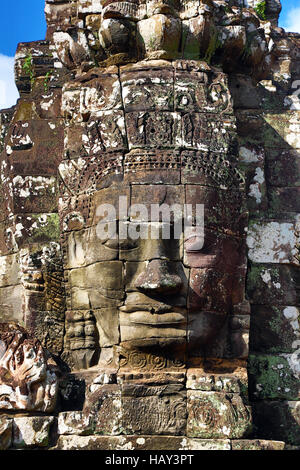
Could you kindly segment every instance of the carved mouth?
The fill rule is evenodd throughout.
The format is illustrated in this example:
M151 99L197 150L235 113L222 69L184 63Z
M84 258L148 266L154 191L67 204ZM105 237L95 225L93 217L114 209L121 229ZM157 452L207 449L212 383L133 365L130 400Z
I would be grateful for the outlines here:
M120 311L127 313L131 313L143 311L144 312L148 312L152 314L163 314L173 312L177 312L181 313L185 312L185 308L179 305L170 305L162 303L150 305L148 304L140 304L134 303L136 304L127 304L123 306L120 307Z
M174 325L178 325L186 322L186 309L178 306L172 306L162 303L157 305L127 305L120 307L120 311L128 314L127 320L125 320L127 324L146 325L156 327L162 327Z

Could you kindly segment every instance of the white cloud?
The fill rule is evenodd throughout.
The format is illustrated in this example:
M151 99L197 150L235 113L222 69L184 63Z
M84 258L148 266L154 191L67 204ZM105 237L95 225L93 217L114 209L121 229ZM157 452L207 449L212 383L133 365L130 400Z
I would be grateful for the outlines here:
M300 7L298 7L290 10L287 14L287 15L286 19L282 25L282 27L284 27L286 31L292 32L296 32L300 33Z
M0 109L8 108L15 104L18 98L19 98L19 94L15 84L14 75L14 58L6 56L0 53Z

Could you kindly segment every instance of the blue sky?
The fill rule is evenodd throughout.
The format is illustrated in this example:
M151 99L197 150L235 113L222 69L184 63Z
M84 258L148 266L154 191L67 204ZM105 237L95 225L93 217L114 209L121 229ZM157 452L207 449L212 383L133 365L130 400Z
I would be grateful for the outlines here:
M300 0L281 0L282 6L282 11L280 17L279 25L287 30L294 32L300 32Z
M45 0L16 0L10 1L2 0L0 10L0 109L12 106L16 101L19 95L14 83L14 74L13 70L14 64L14 57L18 43L23 42L32 41L45 38L46 28L46 24L44 14L44 8Z
M1 0L0 15L0 53L10 56L14 56L18 42L26 42L45 38L46 28L46 24L44 14L44 8L45 0L21 0L5 1Z
M45 38L46 26L44 15L44 8L45 0L14 0L10 2L3 0L1 1L0 32L0 109L15 104L18 94L14 84L13 71L13 57L15 53L18 42L23 42L32 41ZM290 31L300 32L300 0L282 0L283 10L280 17L280 25Z

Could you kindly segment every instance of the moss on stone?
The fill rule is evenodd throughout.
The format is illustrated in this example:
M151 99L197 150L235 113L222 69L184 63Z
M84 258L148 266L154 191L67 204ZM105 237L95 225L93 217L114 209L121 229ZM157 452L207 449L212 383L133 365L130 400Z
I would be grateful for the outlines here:
M31 101L27 101L23 99L18 103L17 107L16 112L14 116L14 120L15 122L20 121L28 121L34 119L36 119L38 116L35 110L34 109L34 103Z
M254 266L252 265L250 270L248 271L247 282L247 289L250 291L254 290L257 284L258 284L258 280L261 275L265 269L263 266Z
M258 16L261 20L266 21L267 17L266 16L266 11L267 5L265 0L257 4L254 9Z
M36 242L41 241L45 242L50 241L59 241L60 236L59 217L57 213L50 214L45 215L47 218L45 222L41 222L40 216L45 214L35 214L30 217L36 222L36 226L32 232L30 238L30 242Z
M255 355L249 355L248 364L249 382L250 394L253 399L285 399L294 400L298 398L299 380L294 376L287 358L282 355Z

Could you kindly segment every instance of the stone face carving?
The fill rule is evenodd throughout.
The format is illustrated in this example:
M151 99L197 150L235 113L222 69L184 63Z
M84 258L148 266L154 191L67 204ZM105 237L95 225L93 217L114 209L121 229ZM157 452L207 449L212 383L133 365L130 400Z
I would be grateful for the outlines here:
M0 410L25 411L32 415L1 420L0 447L48 447L58 441L56 448L133 449L213 449L282 448L283 444L264 441L264 434L254 435L253 423L262 399L294 400L297 388L295 354L286 343L297 338L297 243L296 220L290 220L297 209L297 150L293 154L281 140L288 126L299 129L297 117L278 117L277 110L295 103L290 86L292 62L286 51L294 50L295 61L300 48L277 25L281 2L268 0L263 7L258 0L99 1L95 0L61 1L46 0L47 40L19 45L16 57L16 82L22 96L13 113L0 113L1 160L0 175L0 318L9 322L0 326ZM283 334L285 345L273 365L271 354L280 329L262 334L279 302L282 324L294 329ZM249 348L250 304L245 289L247 279L255 315L250 325L257 336L250 341L255 353L249 360L250 379L248 388L247 367ZM279 390L282 365L290 364L289 391ZM45 347L56 357L62 369L59 383ZM284 169L287 158L290 164L283 185L277 165ZM270 93L275 85L281 93L281 108ZM281 211L288 211L280 222L276 220L277 200ZM285 409L297 416L297 406L286 405ZM266 374L276 379L262 386ZM248 391L256 402L253 415ZM251 266L247 276L247 246ZM255 219L248 228L248 213ZM287 142L294 144L296 137L288 137ZM34 416L42 412L51 416Z
M230 344L230 327L233 310L238 313L239 305L244 304L243 281L245 274L245 217L243 203L244 178L237 166L235 123L226 76L203 64L190 65L191 71L184 71L185 62L156 62L120 67L120 81L112 68L110 78L118 91L110 113L118 112L117 122L121 122L124 130L124 157L119 158L112 148L119 150L117 133L112 128L108 134L114 140L109 147L98 145L96 134L89 139L95 144L86 149L86 156L79 157L74 153L59 166L63 198L59 211L64 231L67 288L70 296L67 316L65 354L69 353L77 367L88 367L97 363L101 349L121 344L122 348L122 364L151 368L185 365L189 355L201 357L204 353L218 357L247 357L247 348ZM205 242L202 248L197 250L196 226L192 227L188 236L174 237L174 225L186 203L194 207L191 216L195 218L196 204L204 204ZM99 69L92 77L88 75L65 86L62 103L67 103L68 89L77 97L83 92L81 82L94 97L102 90L102 76ZM108 221L109 228L118 227L116 238L104 240L98 235L106 223L97 212L102 204L112 203L118 210L119 197L126 199L125 213L118 213ZM66 115L69 125L65 142L66 156L73 142L71 130L77 120L83 124L84 114L77 115L79 102L72 108L68 107ZM151 204L178 204L178 212L173 214L169 225L161 221L161 215L151 216ZM96 102L92 100L86 112L90 115L87 128L95 129ZM227 341L215 352L212 345L221 329ZM149 214L130 213L130 205L144 203ZM235 322L235 341L245 342L247 327L245 322L238 340L239 325ZM150 348L155 356L144 354L144 347ZM88 141L88 137L83 133L81 146ZM151 236L155 228L157 232L156 240ZM144 235L138 237L133 236L139 231ZM77 225L72 225L76 214ZM171 234L165 239L166 229ZM127 353L128 348L136 351Z
M55 367L47 357L39 341L30 336L23 328L15 324L7 323L0 323L0 406L1 410L17 410L50 412L55 410L58 387L57 378L55 372Z

